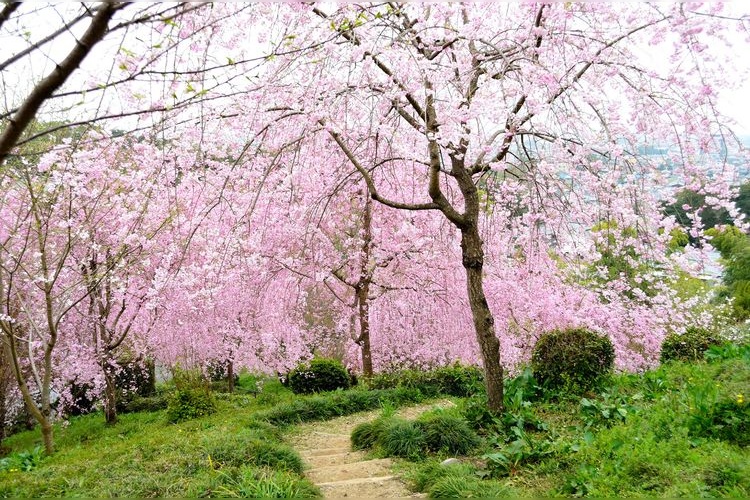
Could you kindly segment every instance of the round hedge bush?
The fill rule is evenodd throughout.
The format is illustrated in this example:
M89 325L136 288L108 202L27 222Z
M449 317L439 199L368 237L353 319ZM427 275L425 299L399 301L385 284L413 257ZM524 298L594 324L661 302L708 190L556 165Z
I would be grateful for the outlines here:
M716 345L720 345L723 341L719 336L703 328L693 327L688 327L684 334L671 333L664 340L661 347L660 361L663 363L674 360L689 361L702 360L705 351L711 347Z
M308 362L302 363L290 372L288 378L290 388L296 394L305 394L349 388L351 384L351 379L346 369L341 362L332 359L316 358Z
M535 378L544 388L570 393L582 393L597 387L603 377L612 371L615 356L613 345L609 339L585 328L572 328L563 330L556 330L543 334L537 342L532 353L531 367Z

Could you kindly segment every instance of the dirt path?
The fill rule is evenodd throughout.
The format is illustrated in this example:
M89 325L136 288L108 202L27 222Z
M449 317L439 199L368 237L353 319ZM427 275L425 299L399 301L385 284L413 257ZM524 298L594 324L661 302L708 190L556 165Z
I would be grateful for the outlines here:
M348 498L417 498L425 495L411 493L403 482L391 473L392 459L368 459L365 451L351 451L350 435L356 425L374 419L380 414L379 410L342 417L323 422L316 422L299 425L288 440L299 452L306 464L305 476L320 488L325 498L333 499ZM413 418L426 411L437 406L446 407L454 405L449 400L439 400L432 403L403 408L396 413L402 417Z

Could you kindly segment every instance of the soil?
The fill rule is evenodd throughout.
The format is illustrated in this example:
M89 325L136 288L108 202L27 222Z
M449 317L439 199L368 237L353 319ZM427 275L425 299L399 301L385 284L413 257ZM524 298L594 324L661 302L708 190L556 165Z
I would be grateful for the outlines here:
M391 471L392 459L370 459L365 451L351 451L350 435L355 426L363 422L372 420L380 414L380 409L342 417L322 422L315 422L299 425L287 439L301 455L306 465L305 476L319 487L325 498L333 499L352 498L420 498L426 495L410 492L405 484ZM437 406L442 407L452 406L454 404L446 399L426 404L403 408L395 414L411 419Z

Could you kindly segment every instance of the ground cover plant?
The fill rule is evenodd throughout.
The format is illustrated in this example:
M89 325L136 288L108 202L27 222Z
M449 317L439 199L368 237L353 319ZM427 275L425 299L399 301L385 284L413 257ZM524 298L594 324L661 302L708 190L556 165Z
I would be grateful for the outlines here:
M746 496L750 490L750 448L747 439L750 420L746 392L750 382L750 346L729 343L708 349L704 361L672 361L642 374L614 374L602 388L585 394L551 392L536 381L530 368L505 381L505 414L490 414L481 394L453 399L457 406L429 411L412 420L393 417L394 407L426 400L418 388L369 389L362 387L299 397L277 380L242 373L236 394L214 393L216 413L170 423L166 409L121 414L119 424L107 425L97 413L76 417L57 429L62 449L52 456L44 456L38 431L18 433L6 440L11 452L0 460L0 496L230 496L301 497L318 495L316 488L302 477L303 467L299 455L282 442L285 434L296 422L320 420L382 407L380 417L357 426L351 436L353 449L370 450L373 455L402 458L396 468L416 490L435 498L481 496ZM442 460L458 456L459 464L441 465Z
M549 393L532 389L514 405L509 397L505 402L509 408L506 416L478 418L471 399L463 400L460 406L464 416L482 432L482 443L478 450L463 457L460 466L440 466L445 454L427 454L399 466L416 490L426 492L433 498L448 497L458 498L490 491L513 496L569 496L746 497L750 491L749 406L745 399L750 382L750 362L747 345L725 344L706 351L706 361L672 361L642 374L616 374L595 393L585 395ZM509 384L526 388L535 384L527 371Z
M279 400L291 400L294 395L277 381L268 379L265 384L266 399L248 394L213 394L215 410L212 414L186 416L172 423L170 412L164 409L124 413L116 425L106 425L98 413L72 418L67 424L56 429L61 448L55 455L45 457L38 445L39 431L18 433L7 440L11 453L0 461L0 497L76 496L99 497L123 496L138 497L176 497L229 496L285 498L319 496L317 489L302 477L302 463L298 454L282 442L283 434L278 427L256 418L256 414ZM239 382L254 384L255 378ZM171 394L183 394L179 388Z

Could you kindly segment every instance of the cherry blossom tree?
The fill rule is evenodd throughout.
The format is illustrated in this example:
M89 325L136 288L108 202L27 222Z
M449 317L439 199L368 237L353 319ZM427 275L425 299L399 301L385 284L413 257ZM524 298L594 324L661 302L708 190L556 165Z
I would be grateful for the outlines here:
M459 232L468 301L483 362L490 410L502 411L503 371L498 334L485 289L486 250L481 229L482 184L515 177L525 187L525 217L533 221L537 241L554 237L560 245L580 237L579 227L589 228L603 219L634 227L641 242L658 240L660 218L648 220L648 191L660 182L659 160L639 154L646 142L675 146L670 159L689 184L708 185L707 171L690 158L726 147L730 139L715 108L716 89L725 83L707 47L710 39L722 43L726 20L717 16L719 5L630 5L626 7L588 3L496 5L412 5L391 3L375 5L342 6L333 10L316 7L289 14L288 37L299 46L336 34L336 42L278 60L265 93L267 107L282 116L294 116L294 124L279 117L285 134L297 138L300 128L329 135L329 148L338 148L340 172L348 165L363 178L373 199L394 209L440 212ZM637 49L650 46L670 51L667 62L656 68ZM411 178L410 190L395 184L403 178Z

